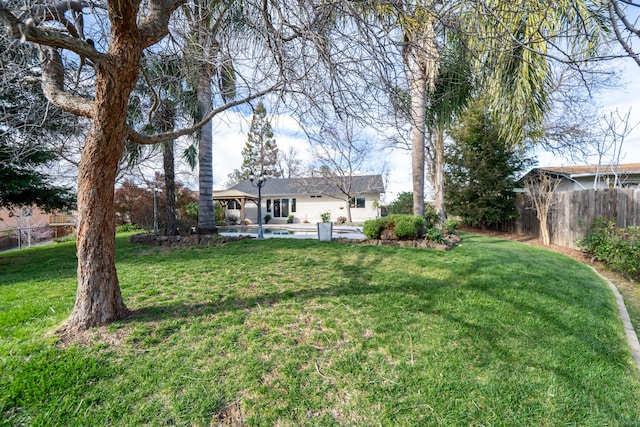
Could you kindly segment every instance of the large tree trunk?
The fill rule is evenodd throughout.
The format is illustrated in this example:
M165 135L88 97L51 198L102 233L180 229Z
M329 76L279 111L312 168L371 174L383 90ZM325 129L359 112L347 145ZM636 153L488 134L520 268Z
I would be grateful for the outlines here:
M407 35L405 43L403 58L406 66L410 88L411 104L411 127L413 199L413 211L414 215L424 216L425 158L426 126L427 89L434 87L436 75L436 65L438 58L435 42L435 37L432 23L426 22L421 30L416 29Z
M198 153L199 171L199 209L197 230L199 234L209 234L217 232L217 227L215 222L215 218L213 196L212 133L212 124L208 123L201 130ZM198 108L202 118L212 110L212 101L211 78L206 68L201 73L198 83L197 94Z
M443 223L446 217L446 214L444 198L444 169L445 165L444 152L444 131L440 126L433 132L431 149L432 155L430 171L431 181L434 188L434 208L439 217L440 222Z
M413 215L425 216L424 206L425 198L424 194L425 180L425 147L426 125L425 120L426 98L426 80L422 78L415 78L411 80L411 116L412 126L411 131L412 153L412 172L413 194Z
M178 235L178 230L176 214L176 202L175 179L174 141L164 142L163 149L163 163L165 187L166 203L167 228L166 235L169 236L174 236Z
M101 66L96 66L96 96L92 124L83 149L78 170L78 223L77 234L78 288L74 309L61 330L68 332L102 325L127 316L128 312L121 295L115 264L115 223L114 190L118 162L123 152L126 132L126 115L129 96L137 79L142 49L138 44L135 6L122 3L120 14L124 19L114 21L111 28L110 59L119 67L113 67L106 73Z
M166 203L167 236L174 236L178 235L178 231L176 215L175 169L174 148L174 141L164 142L162 147L163 157L163 165ZM162 102L155 118L159 131L166 132L174 129L175 117L176 112L174 107L166 102Z

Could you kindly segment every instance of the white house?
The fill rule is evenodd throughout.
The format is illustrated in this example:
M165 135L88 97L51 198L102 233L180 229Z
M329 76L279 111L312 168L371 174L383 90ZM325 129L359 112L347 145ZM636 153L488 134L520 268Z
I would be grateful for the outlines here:
M540 167L532 169L525 177L535 173L542 173L547 174L562 180L557 191L567 191L591 189L621 188L638 187L640 184L640 163L630 163L611 166L598 166L594 165L580 166L562 166Z
M320 221L320 215L325 212L330 212L332 222L338 221L340 217L348 218L347 209L351 211L352 222L361 222L378 217L380 213L379 205L381 194L385 192L382 175L367 175L365 176L354 176L346 180L340 187L348 189L349 197L340 190L337 184L326 178L313 178L267 179L261 188L262 216L270 215L270 223L286 223L291 216L294 223L315 223ZM242 220L246 219L252 223L257 223L258 213L257 205L258 197L258 188L248 180L236 185L227 190L214 192L214 199L222 204L226 211L227 218Z

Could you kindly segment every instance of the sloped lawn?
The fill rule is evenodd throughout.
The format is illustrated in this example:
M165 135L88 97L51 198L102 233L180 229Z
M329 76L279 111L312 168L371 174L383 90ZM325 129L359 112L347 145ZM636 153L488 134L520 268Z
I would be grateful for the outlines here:
M610 289L586 267L566 257L523 244L464 234L463 245L449 252L339 244L309 240L277 239L245 241L216 247L165 251L129 244L127 234L118 237L118 271L125 300L134 315L126 321L89 332L74 343L61 342L49 334L70 313L75 297L75 247L69 243L0 254L0 410L3 425L213 425L296 426L300 425L551 426L640 426L640 376L631 359Z

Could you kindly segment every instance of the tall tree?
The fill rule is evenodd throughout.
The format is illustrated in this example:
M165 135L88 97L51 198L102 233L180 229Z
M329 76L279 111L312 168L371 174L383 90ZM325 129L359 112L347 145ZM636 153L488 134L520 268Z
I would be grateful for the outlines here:
M424 166L422 160L425 144L431 143L425 138L431 134L434 161L432 183L441 188L443 170L438 159L442 159L444 131L443 127L429 128L423 114L434 105L426 93L435 87L444 49L447 45L447 34L458 33L465 42L464 46L473 62L469 69L476 82L483 84L479 90L491 94L494 114L508 124L504 127L515 141L524 141L523 135L539 130L549 109L549 92L550 62L554 60L570 63L578 68L585 59L595 55L605 31L603 12L591 0L554 2L551 8L548 2L506 2L499 0L440 2L424 0L415 2L369 2L362 14L363 7L354 6L352 15L368 44L382 56L390 49L378 42L373 34L380 34L363 24L372 22L371 15L377 19L373 26L377 25L392 37L402 36L403 62L408 80L401 86L389 80L385 70L380 73L392 99L403 99L397 95L404 90L409 94L409 103L398 102L394 105L405 106L411 129L411 141L414 199L423 197ZM413 203L416 214L422 204ZM396 66L397 62L387 60L386 64Z
M240 170L234 170L229 177L237 182L248 179L252 171L271 178L279 178L281 174L278 163L279 159L279 151L273 135L271 124L268 118L266 109L261 100L258 104L254 111L249 131L247 135L247 141L242 151L243 161Z
M271 54L278 57L282 52L271 43L275 30L266 23L269 18L268 3L225 0L190 0L184 10L187 32L181 35L186 42L183 53L186 63L187 84L192 88L197 109L192 113L196 121L258 98L283 86L285 82L283 72L274 70L285 63L267 57ZM213 198L213 125L209 123L200 130L198 138L199 203L198 232L206 234L217 231ZM247 71L248 75L238 76L239 70ZM267 47L258 44L258 40L266 41Z
M129 314L122 298L115 266L115 232L114 187L118 166L126 140L141 144L156 144L190 134L204 126L219 111L209 108L202 111L201 119L191 127L171 132L151 135L137 132L128 124L128 103L140 71L142 52L163 40L168 33L172 16L178 7L183 4L183 0L150 0L144 3L140 0L106 0L105 9L80 1L65 0L54 4L37 4L18 15L10 10L5 2L0 2L0 22L4 23L7 33L15 38L38 45L41 51L42 88L48 100L60 109L89 119L91 123L83 148L78 168L78 225L77 232L78 288L75 306L61 331L81 330L125 317ZM84 63L92 66L95 73L93 85L95 91L92 97L83 97L69 91L70 85L65 83L65 65L72 53L78 55ZM109 32L103 35L96 32L89 40L81 23L89 20L79 18L86 13L95 15L91 18L102 22ZM245 97L235 101L237 105L246 101ZM267 84L273 88L272 80Z
M0 137L0 207L7 208L36 205L46 210L70 208L74 205L75 198L72 189L53 185L51 177L39 171L56 158L55 154L40 145L34 144L27 145L23 144L19 147L15 147Z
M520 150L512 148L511 144L507 142L503 132L495 125L491 116L480 98L463 116L459 124L452 129L451 136L454 142L447 147L446 154L447 163L445 200L447 204L447 210L453 214L461 216L463 220L471 225L484 228L505 222L517 217L514 188L519 174L532 165L532 161L523 157Z

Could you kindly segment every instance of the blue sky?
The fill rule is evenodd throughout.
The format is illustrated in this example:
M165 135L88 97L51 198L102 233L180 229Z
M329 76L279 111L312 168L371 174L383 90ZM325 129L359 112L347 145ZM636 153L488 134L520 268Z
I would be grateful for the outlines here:
M640 67L632 59L623 59L611 64L620 67L620 86L616 89L611 89L594 97L594 101L600 106L603 114L613 111L617 109L621 116L626 115L630 110L629 126L634 128L625 139L622 148L623 157L620 163L640 163L640 88L636 84L640 75ZM579 164L569 159L558 157L546 152L538 150L536 154L539 166L558 166Z

